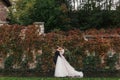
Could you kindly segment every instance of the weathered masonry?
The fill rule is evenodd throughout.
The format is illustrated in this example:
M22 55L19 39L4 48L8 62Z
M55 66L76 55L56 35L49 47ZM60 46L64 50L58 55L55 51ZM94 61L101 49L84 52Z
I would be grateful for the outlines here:
M8 7L12 6L11 5L11 2L8 0L0 0L0 25L5 24L7 23L7 19Z

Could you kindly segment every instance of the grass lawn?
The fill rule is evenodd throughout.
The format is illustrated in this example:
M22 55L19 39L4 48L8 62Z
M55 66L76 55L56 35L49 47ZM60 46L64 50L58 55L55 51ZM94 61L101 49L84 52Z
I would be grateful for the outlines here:
M43 77L45 78L39 77L0 77L0 80L120 80L120 78L55 78Z

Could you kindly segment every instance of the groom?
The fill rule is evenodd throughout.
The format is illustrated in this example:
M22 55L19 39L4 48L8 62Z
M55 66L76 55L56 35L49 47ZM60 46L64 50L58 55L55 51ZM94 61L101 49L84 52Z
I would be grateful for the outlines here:
M60 48L58 47L57 46L56 52L55 52L53 60L55 64L56 64L58 56L60 56L60 53L58 49Z

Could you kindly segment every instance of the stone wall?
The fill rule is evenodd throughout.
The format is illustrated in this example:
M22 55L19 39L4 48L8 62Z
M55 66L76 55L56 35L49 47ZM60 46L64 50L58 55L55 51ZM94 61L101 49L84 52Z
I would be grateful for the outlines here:
M6 21L7 13L7 8L0 0L0 21Z

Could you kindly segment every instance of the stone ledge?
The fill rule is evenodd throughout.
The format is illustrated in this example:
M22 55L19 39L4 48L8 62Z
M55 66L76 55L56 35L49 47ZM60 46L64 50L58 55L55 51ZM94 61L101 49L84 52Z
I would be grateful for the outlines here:
M5 25L3 24L8 24L9 22L4 21L0 21L0 26Z

